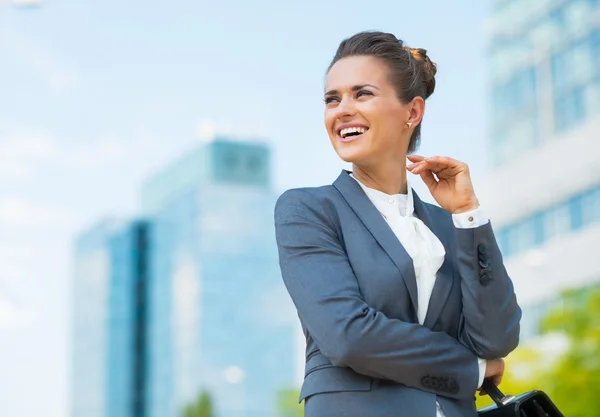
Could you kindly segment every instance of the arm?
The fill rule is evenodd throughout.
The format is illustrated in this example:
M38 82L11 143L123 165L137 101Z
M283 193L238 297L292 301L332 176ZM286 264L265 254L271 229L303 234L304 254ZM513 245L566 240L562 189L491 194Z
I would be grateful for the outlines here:
M359 373L373 377L392 380L409 386L440 395L463 400L472 400L478 384L478 365L476 356L455 339L444 332L434 332L418 324L393 319L368 306L363 299L355 276L330 220L316 198L307 191L293 190L285 193L279 198L275 210L275 222L281 269L284 282L304 325L323 354L336 366L347 366Z
M480 358L493 359L505 357L518 346L519 338L521 311L517 303L512 282L506 271L491 225L479 208L468 212L454 214L456 253L463 297L463 317L459 334L459 340Z

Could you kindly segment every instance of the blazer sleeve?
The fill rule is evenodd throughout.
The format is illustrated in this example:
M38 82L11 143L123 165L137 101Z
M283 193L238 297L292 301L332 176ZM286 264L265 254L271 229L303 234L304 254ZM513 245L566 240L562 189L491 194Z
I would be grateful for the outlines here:
M464 400L472 400L478 384L478 360L474 353L444 332L434 332L418 324L405 322L387 317L382 313L367 305L363 299L358 283L331 220L315 196L306 188L286 191L277 201L275 212L276 237L283 280L298 312L299 317L324 356L337 366L346 366L363 375L390 380L439 395Z
M491 222L474 228L455 228L455 236L457 263L458 270L461 277L461 286L463 298L463 315L458 339L481 359L495 359L505 357L517 347L519 342L521 311L517 301L512 282L504 266L502 256L494 235Z

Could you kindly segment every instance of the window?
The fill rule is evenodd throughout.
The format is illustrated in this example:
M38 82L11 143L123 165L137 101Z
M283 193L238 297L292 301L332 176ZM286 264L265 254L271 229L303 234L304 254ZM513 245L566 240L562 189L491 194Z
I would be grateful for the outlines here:
M497 234L498 243L505 257L511 256L543 244L547 241L584 227L595 222L600 222L600 184L593 188L556 205L506 226L499 230Z
M581 199L581 206L582 224L585 225L600 221L600 187L599 187L584 194Z
M545 240L544 218L543 213L537 213L532 216L533 230L534 235L533 237L533 241L536 246L542 244Z
M583 98L585 110L587 115L590 116L596 115L600 113L600 74L598 74L597 79L592 83L588 84L585 88L583 92Z
M527 218L519 223L517 226L516 231L517 247L520 252L530 249L534 246L534 242L535 232L534 223L532 218Z
M568 50L562 50L557 52L552 55L550 60L552 83L553 91L557 92L562 90L568 84L569 74L569 67Z
M567 20L568 27L580 29L584 25L581 24L588 21L588 14L590 11L589 3L588 0L570 0L565 6L565 16Z
M583 225L582 218L582 196L580 195L571 199L568 204L569 210L570 226L571 230L576 230L580 229Z
M236 155L231 153L228 153L224 158L224 163L226 168L230 170L236 169L238 164L238 159Z
M534 67L529 67L516 74L513 78L506 82L495 86L493 92L493 101L494 111L500 113L499 116L502 118L508 116L512 113L520 114L525 109L535 104L536 100L536 72Z
M568 205L563 203L548 210L544 215L544 220L545 236L550 239L563 235L570 230L569 208Z
M555 98L554 103L555 130L558 132L563 132L572 127L585 118L585 110L583 88L578 88L566 94Z

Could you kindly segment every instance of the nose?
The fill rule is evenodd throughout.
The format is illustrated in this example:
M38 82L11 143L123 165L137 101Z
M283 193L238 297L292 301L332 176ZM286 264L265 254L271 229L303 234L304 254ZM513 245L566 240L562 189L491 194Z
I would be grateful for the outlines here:
M354 101L350 98L345 97L341 100L339 104L336 108L336 118L342 118L354 115L356 111L355 105Z

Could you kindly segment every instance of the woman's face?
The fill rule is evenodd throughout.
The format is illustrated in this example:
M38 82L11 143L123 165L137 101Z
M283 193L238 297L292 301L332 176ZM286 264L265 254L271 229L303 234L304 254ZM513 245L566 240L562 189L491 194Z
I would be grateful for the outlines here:
M405 160L407 150L412 130L406 124L411 120L413 129L420 120L415 100L408 104L404 104L399 100L395 89L389 80L389 71L386 63L376 57L362 56L355 56L342 59L335 63L327 75L325 94L325 125L331 142L336 152L343 161L367 165L379 164L386 160Z

